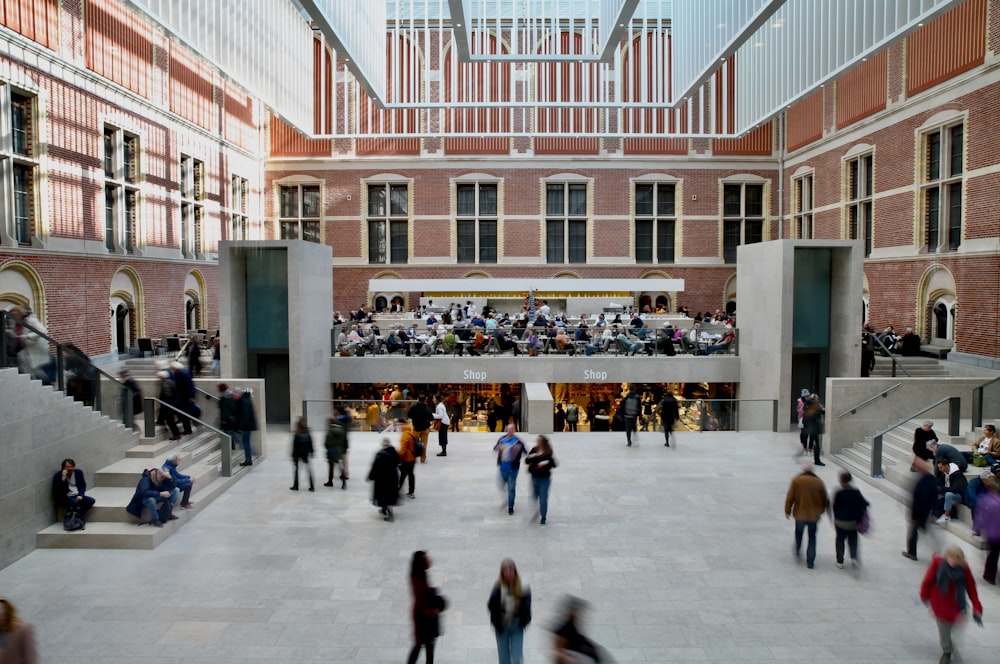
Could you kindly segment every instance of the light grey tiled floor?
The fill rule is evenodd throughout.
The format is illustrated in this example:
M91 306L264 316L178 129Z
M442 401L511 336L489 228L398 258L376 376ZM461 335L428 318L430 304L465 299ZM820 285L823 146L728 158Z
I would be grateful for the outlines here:
M484 603L503 557L512 556L535 594L535 620L526 635L526 662L549 662L550 626L561 596L570 592L591 601L588 632L621 662L936 662L939 656L935 624L914 598L929 556L929 543L921 541L920 564L899 556L904 538L903 507L869 486L859 485L873 505L874 534L862 540L863 569L858 573L834 568L832 526L821 523L816 569L797 565L791 553L792 523L783 518L784 492L800 461L795 434L681 433L678 448L665 449L658 434L643 434L638 448L625 448L622 434L557 434L553 439L557 460L547 527L531 522L529 476L521 472L516 515L508 517L495 481L491 434L453 434L449 455L417 466L417 499L398 507L396 523L383 523L369 500L369 486L363 481L378 441L370 433L351 436L353 476L347 491L317 486L317 492L291 492L287 433L275 433L270 442L271 457L154 551L39 550L0 572L0 588L36 626L43 663L129 663L404 662L410 644L408 558L414 549L428 549L434 563L430 578L450 600L436 661L475 664L497 661ZM1000 588L981 586L987 629L970 626L957 637L963 661L995 664L1000 646ZM978 579L984 554L966 549ZM836 467L818 469L829 487L834 484ZM326 467L317 460L312 467L320 483Z

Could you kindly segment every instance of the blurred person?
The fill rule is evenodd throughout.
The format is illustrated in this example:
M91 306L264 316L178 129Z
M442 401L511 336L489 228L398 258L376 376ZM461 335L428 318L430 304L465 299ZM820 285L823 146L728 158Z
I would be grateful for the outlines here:
M557 403L554 408L553 415L553 432L563 432L566 428L566 414L564 409L562 403Z
M566 424L569 432L576 432L577 430L579 418L579 410L577 406L574 402L569 402L566 406Z
M531 610L531 593L527 585L522 583L513 560L507 558L502 561L499 578L494 585L489 597L487 606L490 614L490 621L494 628L497 642L499 664L523 664L523 643L524 631L530 623L532 617Z
M422 453L418 455L422 463L426 463L426 451L429 439L429 431L435 416L427 404L427 395L421 394L414 405L410 407L407 416L411 423L414 434L419 440L423 447Z
M196 478L179 472L180 456L176 452L166 459L163 468L170 476L179 492L182 492L180 506L185 509L192 509L194 505L190 500L190 496Z
M95 499L85 494L87 486L83 471L77 468L75 462L72 458L65 458L61 465L61 470L53 475L52 494L56 507L78 512L83 516L95 505Z
M16 609L8 598L0 597L0 664L37 664L39 660L36 648L33 625L20 618Z
M935 507L938 497L937 482L930 470L930 462L918 458L912 463L920 476L914 485L911 500L908 526L907 549L900 554L913 561L917 561L917 544L919 531L927 532L927 521Z
M920 590L920 599L925 605L930 607L937 624L942 653L938 664L950 664L954 651L952 636L955 625L959 623L968 612L968 603L965 596L971 601L973 618L978 624L982 624L983 608L979 600L974 577L965 559L963 550L957 546L948 546L941 556L935 555L926 572Z
M641 397L632 386L629 386L629 391L622 401L621 408L624 418L627 446L631 447L634 439L638 445L638 437L637 424L638 418L641 412Z
M252 466L252 433L258 429L257 422L252 396L252 389L241 391L235 391L234 396L238 405L237 420L241 442L244 453L244 460L240 466Z
M580 624L586 604L583 600L569 595L564 601L561 616L558 620L557 627L553 630L554 664L598 664L607 660L601 657L600 648L580 631Z
M435 394L433 400L435 407L433 415L438 434L438 441L441 451L436 455L442 457L447 456L448 434L451 422L447 407L441 394Z
M309 491L314 491L314 482L310 466L310 459L314 454L315 450L312 438L304 418L300 417L296 424L292 444L292 458L294 466L293 475L293 485L289 488L294 491L299 491L299 463L302 463L309 481Z
M808 540L806 554L806 562L809 569L814 567L816 552L816 528L820 517L829 510L830 504L823 480L814 474L812 464L805 463L801 473L792 480L786 495L785 508L786 519L795 518L795 556L800 559L803 531L807 531Z
M800 397L796 403L799 433L800 442L802 446L804 455L808 453L811 449L808 443L808 434L804 426L804 421L805 411L811 392L808 388L803 388L800 393Z
M927 461L931 461L934 457L934 453L928 448L928 444L932 443L937 443L937 435L933 429L934 422L931 420L924 420L921 425L914 432L912 449L915 457Z
M825 413L825 409L821 403L817 394L812 393L807 401L803 418L803 426L807 436L807 443L812 450L814 459L813 464L816 466L826 466L820 459L821 455L821 442L820 438L824 429L823 421Z
M435 639L441 634L439 615L447 606L446 599L428 582L427 571L431 566L431 560L424 551L415 551L411 560L410 581L413 598L412 615L414 627L414 645L408 656L408 664L416 664L421 648L425 649L425 661L429 664L433 664Z
M516 427L512 424L508 424L504 435L498 440L493 449L497 454L497 464L499 472L500 486L506 486L507 492L508 515L513 515L516 495L516 482L521 458L526 449L523 443L516 434Z
M136 427L135 417L143 413L143 394L141 388L135 379L126 368L119 370L119 378L123 387L121 392L120 401L122 410L131 426Z
M349 447L347 429L345 418L349 417L342 405L337 405L334 410L334 416L329 419L328 426L324 442L328 464L328 479L324 486L332 488L335 471L338 465L340 469L341 489L345 490L348 477L347 466L347 453Z
M955 446L934 440L928 443L928 448L934 455L934 462L936 466L941 460L945 460L952 464L956 464L963 473L968 469L968 461Z
M539 435L534 446L525 457L525 461L532 479L533 491L533 500L539 504L540 525L546 525L549 489L551 482L551 472L557 465L549 439L543 435Z
M989 551L985 563L983 578L987 583L996 584L997 580L998 559L1000 559L1000 479L995 476L991 476L982 481L986 491L979 497L974 514L972 532L977 533L989 544Z
M189 342L187 352L188 368L192 376L196 377L199 376L203 369L203 365L201 359L201 354L200 335L194 335Z
M591 422L591 432L610 432L610 417L604 408L600 408L596 415L594 417Z
M417 449L418 439L411 424L400 424L401 434L398 453L400 469L397 491L402 489L404 482L408 481L407 498L415 499L415 477L414 472L416 461L419 456Z
M381 449L376 453L367 480L373 482L373 502L378 505L380 513L385 521L393 521L393 513L391 508L398 503L398 476L399 456L389 438L382 438L381 443Z
M176 406L176 384L170 371L164 369L157 371L157 377L160 382L159 398L160 404L157 423L163 424L168 428L171 435L169 441L175 441L181 439L181 434L177 424L177 413L171 406Z
M835 547L836 559L836 567L844 568L845 540L849 548L852 565L856 568L859 564L858 541L859 527L869 505L859 490L851 484L852 476L850 472L844 471L839 474L840 488L835 492L832 504L833 516L836 535Z
M179 423L183 430L183 435L189 435L193 433L190 415L197 417L200 413L200 408L196 403L196 391L191 372L175 359L170 365L170 370L175 386L174 400L173 404L180 412L175 413Z
M671 438L674 438L673 433L676 423L680 419L679 408L676 399L670 391L666 390L663 398L658 406L658 412L661 425L663 429L665 440L665 446L670 447Z

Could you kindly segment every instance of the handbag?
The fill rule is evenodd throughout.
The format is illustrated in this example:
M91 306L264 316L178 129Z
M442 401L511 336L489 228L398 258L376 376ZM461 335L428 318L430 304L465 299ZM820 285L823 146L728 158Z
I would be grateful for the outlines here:
M64 520L64 530L70 532L80 530L85 530L85 518L77 511L73 509L66 512Z
M867 508L863 513L858 523L858 532L863 535L869 534L871 529L871 519Z
M979 467L985 467L989 465L988 461L983 454L977 452L973 454L972 461L972 465Z

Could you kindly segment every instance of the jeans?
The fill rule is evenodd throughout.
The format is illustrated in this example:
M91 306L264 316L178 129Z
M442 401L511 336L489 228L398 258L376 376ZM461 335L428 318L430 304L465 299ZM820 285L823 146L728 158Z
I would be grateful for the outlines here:
M173 503L179 491L181 494L181 506L188 505L190 501L190 495L194 485L189 481L178 484L174 491L172 498Z
M518 620L515 618L511 624L503 629L496 631L499 664L523 664L523 629L519 624Z
M243 431L241 434L241 441L245 457L244 463L252 463L252 448L251 443L252 431Z
M835 546L837 562L843 564L844 560L845 546L845 539L849 548L851 560L858 560L858 531L855 529L851 530L843 529L838 526L835 528L836 532L836 539Z
M157 505L165 501L159 496L155 498L150 497L143 500L144 507L149 510L150 516L150 521L153 522L160 521L161 519Z
M807 565L811 566L815 563L816 549L816 536L817 522L811 522L795 520L795 549L797 556L801 549L803 531L807 530L807 540L806 559Z
M567 424L569 432L575 432L577 431L578 421L574 420L575 421L571 421L567 420Z
M551 477L545 477L543 478L532 476L533 492L533 497L539 504L540 515L542 519L546 519L548 502L548 495L551 482Z
M637 416L626 416L624 417L625 423L627 442L630 446L632 442L632 433L637 430L636 423L637 425Z
M398 488L402 489L405 480L408 478L408 489L407 493L410 495L414 494L415 488L415 478L414 473L415 461L403 462L400 465L401 471L399 477L399 484Z
M945 514L950 514L952 507L955 502L962 503L963 498L960 494L953 492L944 492L944 504L943 509Z
M940 619L936 619L939 635L939 640L943 654L950 654L953 652L952 633L954 627L954 623L945 621Z
M501 484L506 485L508 493L508 509L512 510L515 504L516 484L518 473L518 468L515 467L507 471L500 470L500 476Z

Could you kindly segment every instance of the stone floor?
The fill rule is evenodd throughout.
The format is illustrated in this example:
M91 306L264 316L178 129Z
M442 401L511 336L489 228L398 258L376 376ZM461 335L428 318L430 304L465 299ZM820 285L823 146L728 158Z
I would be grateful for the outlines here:
M384 523L368 500L370 488L363 479L378 443L375 434L352 435L353 478L346 491L318 486L316 492L290 492L289 434L276 431L269 442L270 457L155 551L38 550L0 572L0 589L36 627L42 663L126 663L404 662L410 643L408 560L413 550L426 549L434 561L429 577L449 599L436 661L473 664L495 662L495 642L484 605L503 556L513 557L533 591L535 619L525 638L526 663L549 662L550 633L560 598L570 592L591 602L586 631L620 662L937 662L939 654L935 624L915 598L930 552L930 542L921 541L919 564L902 558L905 508L869 486L860 485L873 507L873 534L862 541L863 568L857 572L834 568L832 526L821 522L817 567L809 571L792 557L792 523L783 518L784 493L801 460L796 435L756 433L684 433L676 447L665 449L658 434L643 434L639 447L626 448L622 434L558 434L552 438L557 458L547 527L532 521L529 477L521 472L516 514L508 517L495 481L491 434L453 434L448 458L432 456L417 468L417 499L399 506L395 523ZM970 625L957 636L962 662L996 663L1000 643L1000 589L980 584L987 629ZM977 580L981 577L984 553L967 549ZM835 483L835 466L818 469L829 488ZM312 465L320 483L326 466Z

